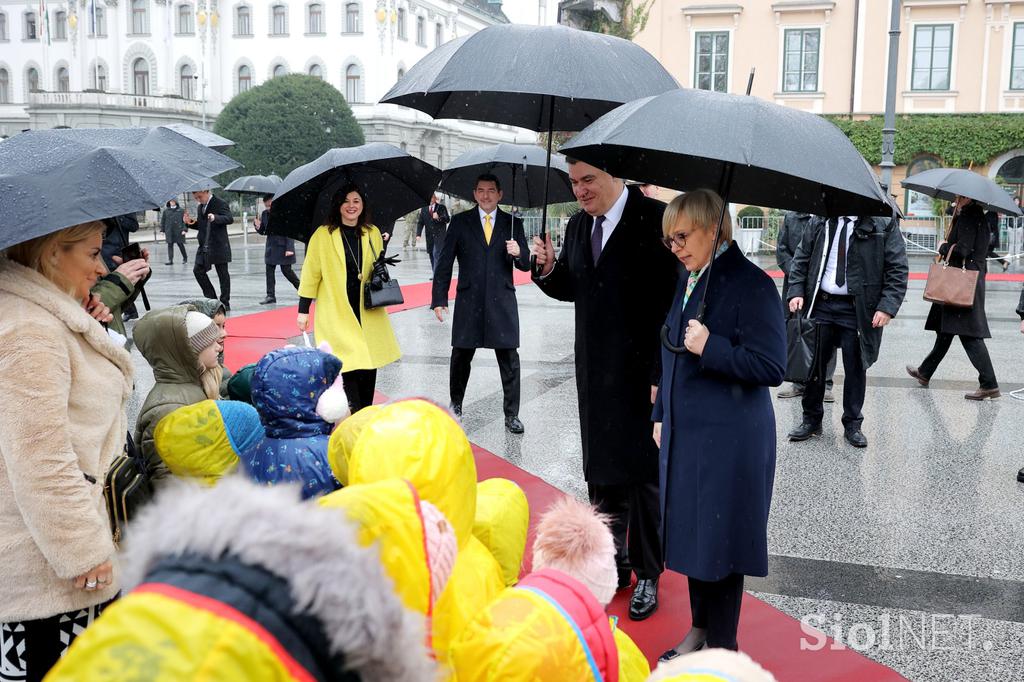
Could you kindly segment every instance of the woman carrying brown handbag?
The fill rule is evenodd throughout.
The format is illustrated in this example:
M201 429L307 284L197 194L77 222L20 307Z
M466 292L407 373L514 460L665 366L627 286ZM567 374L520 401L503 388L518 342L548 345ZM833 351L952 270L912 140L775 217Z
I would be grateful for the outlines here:
M979 389L964 396L968 400L996 399L1001 395L988 351L983 339L991 337L984 308L986 263L990 234L984 210L979 204L965 197L956 197L955 214L951 231L939 248L940 255L945 258L948 254L949 267L964 268L979 273L972 307L961 307L933 303L924 329L936 332L937 336L933 349L918 367L907 366L906 371L925 388L952 344L954 337L958 336L970 360L979 374Z

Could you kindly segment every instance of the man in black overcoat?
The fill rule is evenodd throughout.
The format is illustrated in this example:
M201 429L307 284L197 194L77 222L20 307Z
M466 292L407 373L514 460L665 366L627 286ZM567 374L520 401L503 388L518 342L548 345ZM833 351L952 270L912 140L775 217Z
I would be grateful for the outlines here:
M630 604L630 618L641 621L657 609L657 584L663 565L660 526L658 449L652 438L652 401L660 375L660 333L677 286L678 262L661 242L664 203L645 197L638 187L625 188L624 182L586 163L569 160L569 176L581 210L569 220L560 254L556 261L551 240L533 240L539 271L533 277L539 288L554 299L575 302L575 357L584 473L591 502L611 517L616 544L620 587L628 587L632 570L638 579Z
M436 195L433 195L429 205L420 209L416 233L417 239L421 237L425 230L426 246L432 270L436 269L436 263L444 244L447 226L450 220L450 214L444 204L439 201Z
M219 299L210 279L208 273L212 266L216 268L221 291L219 298L226 310L230 310L230 277L227 264L233 260L226 226L234 222L229 206L225 201L211 194L209 190L193 191L193 197L198 204L197 216L193 217L186 211L183 219L186 225L198 231L199 246L194 263L193 273L202 290L204 297L211 299Z
M297 291L299 287L299 279L292 268L296 261L294 240L282 235L266 235L270 225L270 217L273 195L267 195L262 198L265 209L253 223L258 234L266 236L265 253L266 281L266 298L260 301L260 305L276 304L276 268L280 267L282 273Z
M495 350L503 389L506 430L517 435L523 433L524 427L518 416L520 399L519 318L513 279L513 266L523 271L530 270L528 251L522 221L499 209L498 204L502 196L499 179L486 173L478 178L473 192L478 206L453 216L436 263L431 306L439 321L443 321L448 311L448 295L454 261L459 261L459 271L452 334L452 350L450 370L450 397L453 411L459 418L476 348L491 348Z

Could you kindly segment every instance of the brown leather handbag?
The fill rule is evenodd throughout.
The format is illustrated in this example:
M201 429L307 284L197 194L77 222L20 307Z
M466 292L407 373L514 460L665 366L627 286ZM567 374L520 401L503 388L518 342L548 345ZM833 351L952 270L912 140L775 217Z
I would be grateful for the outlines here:
M973 308L975 293L978 281L979 271L975 270L968 270L964 267L948 267L948 255L952 250L952 246L945 259L930 265L923 297L925 301L956 307Z

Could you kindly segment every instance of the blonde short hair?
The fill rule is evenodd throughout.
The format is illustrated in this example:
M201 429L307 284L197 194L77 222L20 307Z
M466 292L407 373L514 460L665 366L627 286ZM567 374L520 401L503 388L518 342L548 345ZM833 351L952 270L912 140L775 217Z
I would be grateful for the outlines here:
M677 196L667 205L663 218L663 235L668 238L675 228L681 217L685 215L694 226L705 231L714 231L723 212L724 201L718 194L711 190L705 189L698 189ZM721 229L720 242L729 244L732 240L732 225L730 213L725 211Z
M96 220L70 227L14 245L4 251L4 255L11 260L38 272L63 290L74 296L75 286L67 282L63 274L47 256L51 248L55 247L66 250L83 241L92 237L97 231L102 232L106 229L104 223Z

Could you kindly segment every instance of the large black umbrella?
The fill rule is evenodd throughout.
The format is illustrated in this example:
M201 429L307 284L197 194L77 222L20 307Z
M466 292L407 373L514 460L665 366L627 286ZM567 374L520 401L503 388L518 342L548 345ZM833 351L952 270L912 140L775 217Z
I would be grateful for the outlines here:
M269 234L280 234L306 242L319 225L324 224L334 195L346 184L355 183L364 193L375 224L385 226L416 208L427 204L440 179L441 171L395 147L384 143L371 143L355 147L331 149L319 158L294 170L286 176L273 199Z
M167 124L160 127L171 130L191 140L216 151L222 152L236 144L231 140L211 132L185 124Z
M282 182L281 178L275 175L266 176L260 175L249 175L236 178L223 189L241 194L268 195L272 195L276 193Z
M497 177L501 185L504 197L511 205L530 208L545 205L545 184L549 187L549 195L546 200L555 203L571 201L575 199L569 179L566 162L561 155L552 155L550 167L546 167L546 149L533 145L499 144L471 150L457 157L442 173L441 188L450 194L472 201L477 177L482 174L491 174Z
M995 182L986 177L972 171L964 169L934 168L908 177L900 183L904 188L925 194L932 197L953 201L958 195L970 198L990 210L1017 216L1022 214L1007 192Z
M704 188L714 189L725 199L716 232L716 244L729 201L800 211L825 216L856 215L894 216L896 211L861 155L841 130L820 117L753 98L700 90L679 89L623 105L609 113L561 147L565 153L620 177L627 177L683 191ZM686 352L668 342L666 326L661 332L664 345L675 352ZM697 317L702 320L708 288L704 288Z
M579 131L619 104L678 88L677 82L653 56L634 43L607 35L560 26L529 26L505 24L490 27L444 44L416 63L380 101L418 109L435 118L454 118L508 124L548 134L548 152L550 156L552 131ZM542 223L543 233L548 201L544 201Z
M203 179L239 167L237 162L169 129L153 128L59 129L24 132L0 143L0 249L77 224L143 210L161 208L165 202Z

